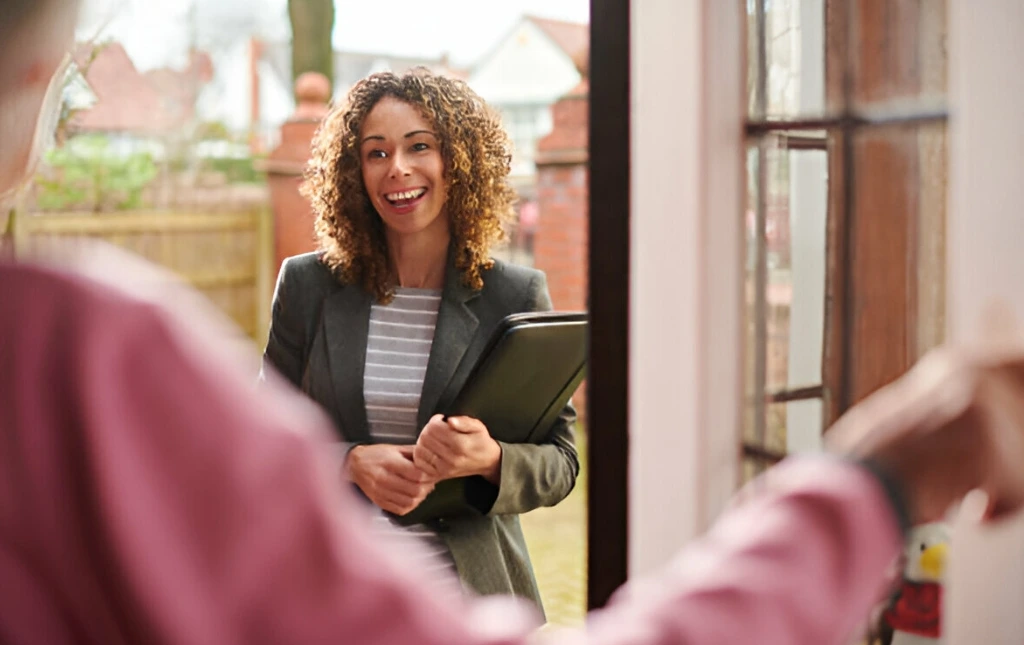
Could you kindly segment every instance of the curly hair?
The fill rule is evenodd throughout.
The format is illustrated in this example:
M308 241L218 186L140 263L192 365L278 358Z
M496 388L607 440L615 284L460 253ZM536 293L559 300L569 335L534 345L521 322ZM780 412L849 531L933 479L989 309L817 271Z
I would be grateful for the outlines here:
M384 224L372 204L362 180L358 137L366 116L383 97L392 97L416 106L437 131L447 187L446 211L451 224L451 252L464 284L474 290L483 288L482 272L494 266L490 254L492 245L506 238L516 196L508 180L511 164L510 143L498 116L466 83L418 68L401 75L388 72L374 74L357 83L348 94L346 102L330 112L315 135L302 193L310 199L316 220L315 229L322 260L344 283L360 285L379 302L388 303L394 296L395 274L389 260Z

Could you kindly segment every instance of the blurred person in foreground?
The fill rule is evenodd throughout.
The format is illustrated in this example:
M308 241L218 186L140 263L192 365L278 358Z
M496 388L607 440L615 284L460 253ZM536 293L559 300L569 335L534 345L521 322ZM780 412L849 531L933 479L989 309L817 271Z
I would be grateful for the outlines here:
M937 518L968 492L979 487L988 494L990 517L1001 517L1021 507L1024 490L1024 351L1019 344L937 351L892 385L857 406L830 431L831 456L787 460L658 575L633 581L603 610L591 614L586 631L536 632L530 609L503 599L440 599L403 550L388 551L372 537L367 512L339 487L328 453L330 425L306 399L285 386L253 392L249 375L223 346L189 330L201 323L92 279L27 263L1 262L0 272L0 643L161 643L202 644L313 643L489 645L537 642L622 644L743 643L802 645L841 644L883 593L885 573L898 554L906 526ZM9 47L0 61L0 103L28 91L43 105L43 90L72 34L60 24L74 8L71 0L4 0L0 29L2 42L49 42L51 47ZM23 150L6 146L21 132L0 132L0 165L13 168ZM18 41L30 29L49 36Z

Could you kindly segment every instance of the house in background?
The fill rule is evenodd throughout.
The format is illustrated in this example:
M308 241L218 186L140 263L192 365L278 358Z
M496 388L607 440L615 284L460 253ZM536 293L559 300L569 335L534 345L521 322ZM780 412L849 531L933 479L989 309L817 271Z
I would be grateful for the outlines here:
M472 88L500 112L514 146L512 180L524 203L535 199L535 154L537 142L552 130L551 107L555 101L577 86L582 80L589 49L589 27L585 24L547 19L526 15L474 65L467 79Z
M500 112L514 146L512 181L525 203L535 197L535 150L538 141L550 132L552 126L551 105L581 82L589 49L589 25L528 16L524 16L469 69L454 67L446 57L409 57L339 50L335 52L333 88L334 100L340 100L357 81L379 71L403 72L421 65L435 72L464 79L486 100ZM294 111L290 58L290 44L286 42L265 42L253 39L243 57L241 49L232 58L231 71L225 75L226 82L235 84L224 89L224 96L245 96L250 109L225 111L222 117L235 131L251 129L260 149L272 149L277 142L278 128ZM217 99L211 92L212 109L239 102Z
M128 154L144 149L159 155L163 152L161 140L186 135L197 125L197 103L204 88L213 77L213 65L208 55L198 51L191 54L185 69L160 68L142 73L136 68L122 45L116 42L102 45L95 52L92 45L79 45L73 55L75 71L66 91L66 97L75 105L82 105L70 120L68 129L70 134L104 134L117 152Z
M339 50L335 51L333 89L335 101L344 96L354 83L374 72L388 70L400 73L417 66L424 66L436 72L463 78L486 100L500 111L515 146L513 180L525 200L534 195L534 152L537 141L548 133L552 126L550 108L555 101L580 83L588 51L589 31L587 24L546 19L528 15L520 18L507 33L468 69L457 68L445 57L412 57ZM200 110L204 120L221 122L233 133L249 133L256 149L266 151L277 145L280 125L291 116L295 108L290 60L290 42L254 39L235 43L218 54L216 77L200 98Z
M244 79L244 88L235 86L234 92L244 91L249 98L249 110L244 113L248 119L247 128L251 129L256 149L267 150L276 146L279 126L290 117L295 108L291 64L291 48L288 42L264 42L254 38L248 45L247 63L248 73L232 74L238 79ZM401 73L421 65L437 73L464 78L467 72L452 67L445 56L433 58L398 56L383 54L335 50L334 58L333 101L340 101L355 83L373 73L384 71ZM233 119L234 130L240 129L237 119Z
M221 48L212 55L193 53L185 69L161 69L140 73L119 43L107 45L82 77L77 93L95 104L75 116L74 127L77 132L102 132L124 147L133 149L166 133L187 131L198 123L217 123L239 140L248 133L253 152L266 152L278 144L279 128L295 111L289 42L243 39ZM465 79L479 94L499 111L514 145L512 180L524 203L535 199L535 153L537 142L552 130L551 105L581 82L588 50L589 26L527 15L520 18L511 29L468 69L457 68L445 57L411 57L340 50L335 52L334 99L340 99L355 82L376 71L402 72L417 66ZM75 57L84 70L87 53L83 50Z
M402 73L418 66L423 66L437 73L460 76L465 73L451 67L446 57L431 58L394 56L394 55L336 50L334 56L333 96L335 101L342 99L353 85L370 74L386 71ZM273 76L272 81L290 89L292 84L291 49L289 43L264 43L261 48L261 59L269 64L268 68ZM271 81L265 75L261 75L261 82Z

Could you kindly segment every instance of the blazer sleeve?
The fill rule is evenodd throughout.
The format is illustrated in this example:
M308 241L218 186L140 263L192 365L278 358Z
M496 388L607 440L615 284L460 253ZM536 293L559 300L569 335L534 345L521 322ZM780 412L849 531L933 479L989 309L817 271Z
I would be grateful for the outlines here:
M306 323L300 304L300 285L296 284L298 278L290 257L284 261L279 274L272 301L271 320L267 344L264 353L260 377L262 382L266 380L268 366L274 369L296 387L301 389L301 382L306 360Z
M502 450L501 477L494 503L490 510L491 515L524 513L543 506L552 506L563 500L573 489L579 470L578 454L575 445L573 428L577 417L575 409L570 402L555 421L545 438L539 444L514 444L499 442ZM526 301L521 311L528 312L553 310L544 274L538 273L528 286Z

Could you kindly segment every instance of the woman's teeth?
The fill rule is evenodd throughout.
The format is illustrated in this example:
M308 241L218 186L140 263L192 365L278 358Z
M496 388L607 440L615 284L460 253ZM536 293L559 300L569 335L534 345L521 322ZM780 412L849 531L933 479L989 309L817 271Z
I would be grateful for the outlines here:
M418 198L426 192L426 189L422 188L413 190L386 194L385 198L391 202L412 200Z

